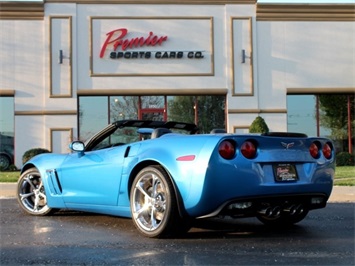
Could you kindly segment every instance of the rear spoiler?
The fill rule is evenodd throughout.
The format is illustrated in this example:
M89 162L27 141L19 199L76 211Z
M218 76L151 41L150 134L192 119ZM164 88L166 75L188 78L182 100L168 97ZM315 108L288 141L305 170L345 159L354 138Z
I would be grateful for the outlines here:
M261 134L262 136L279 137L301 138L307 138L308 136L306 134L302 133L285 132L284 132L270 132Z

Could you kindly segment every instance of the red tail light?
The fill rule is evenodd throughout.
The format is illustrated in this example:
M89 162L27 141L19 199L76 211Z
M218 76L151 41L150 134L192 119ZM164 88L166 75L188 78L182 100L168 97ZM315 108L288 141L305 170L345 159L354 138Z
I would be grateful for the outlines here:
M222 158L227 159L232 159L235 155L235 143L233 141L227 140L225 140L221 142L219 146L219 153Z
M313 142L310 147L309 150L310 153L313 158L318 159L319 157L319 145L318 145L314 142Z
M326 143L323 147L322 151L324 156L326 159L330 159L332 156L332 145L330 143Z
M249 141L245 141L242 145L241 148L241 152L245 158L251 159L255 158L257 149L256 150L256 146L253 142Z

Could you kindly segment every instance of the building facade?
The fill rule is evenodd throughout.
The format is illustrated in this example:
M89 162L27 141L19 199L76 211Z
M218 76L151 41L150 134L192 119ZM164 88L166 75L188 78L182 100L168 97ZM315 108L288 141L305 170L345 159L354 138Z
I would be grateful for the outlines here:
M2 135L14 137L14 165L22 167L22 155L29 149L37 147L45 148L54 152L68 152L68 144L74 139L85 139L112 120L133 118L167 120L188 117L198 124L204 125L212 121L210 127L225 127L228 132L245 133L256 116L262 116L272 131L287 131L289 122L287 98L294 95L343 94L354 95L355 91L355 4L260 4L255 0L211 0L207 1L191 0L133 0L129 1L121 0L49 0L42 2L0 2L0 102L1 106L0 123ZM306 102L299 102L299 109L307 108ZM298 131L305 131L304 125L300 125Z

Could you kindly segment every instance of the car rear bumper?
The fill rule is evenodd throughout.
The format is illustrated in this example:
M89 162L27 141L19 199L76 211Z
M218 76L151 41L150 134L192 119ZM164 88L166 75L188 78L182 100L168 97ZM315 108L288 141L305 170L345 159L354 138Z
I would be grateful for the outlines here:
M328 195L321 193L309 193L311 194L277 195L266 195L254 197L248 197L232 200L225 202L208 214L197 217L195 218L206 218L218 216L218 215L236 217L234 218L245 217L250 217L268 213L271 215L275 212L281 212L296 213L302 210L309 210L323 208L325 207L328 199Z

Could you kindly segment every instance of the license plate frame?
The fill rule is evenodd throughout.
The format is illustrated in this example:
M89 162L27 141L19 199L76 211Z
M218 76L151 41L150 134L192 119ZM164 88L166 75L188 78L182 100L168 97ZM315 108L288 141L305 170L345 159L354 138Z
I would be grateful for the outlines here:
M274 177L276 182L294 182L298 180L298 177L297 170L295 165L290 163L278 163L280 164L275 164L273 165Z

